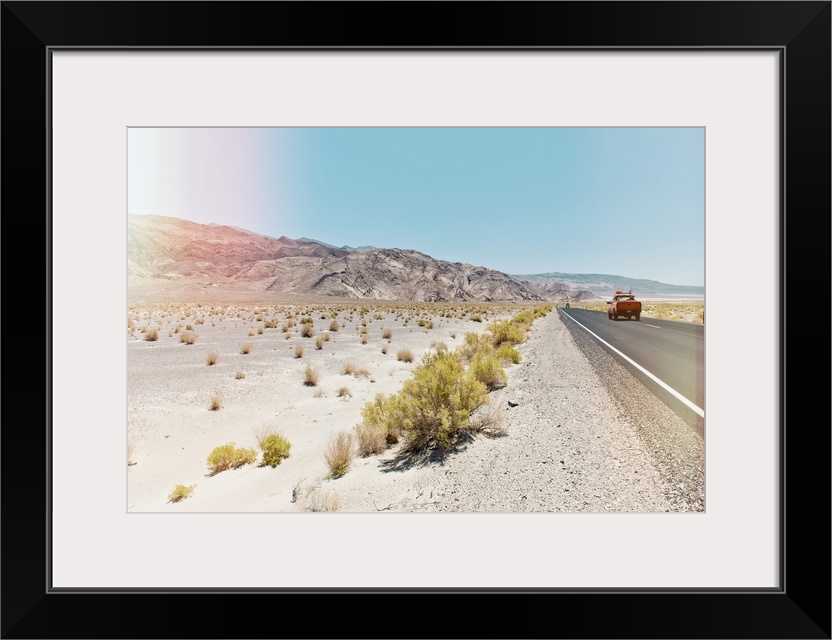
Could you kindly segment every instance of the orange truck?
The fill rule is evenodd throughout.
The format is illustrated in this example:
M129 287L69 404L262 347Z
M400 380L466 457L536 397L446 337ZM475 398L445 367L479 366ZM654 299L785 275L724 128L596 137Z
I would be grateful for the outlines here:
M642 308L641 302L636 300L631 290L626 292L617 289L611 301L607 301L608 307L608 318L616 321L621 317L628 319L634 318L636 321L640 320L640 315Z

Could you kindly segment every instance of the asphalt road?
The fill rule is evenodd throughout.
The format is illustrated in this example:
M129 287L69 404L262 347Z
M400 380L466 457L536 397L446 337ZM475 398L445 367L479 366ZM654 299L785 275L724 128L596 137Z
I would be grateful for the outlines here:
M668 403L674 410L685 412L678 405L683 405L703 419L705 406L704 389L704 325L642 317L640 321L621 319L617 321L610 320L605 312L580 309L569 309L559 308L559 312L578 323L586 331L590 332L602 347L618 359L661 398L675 398L678 402L672 400Z

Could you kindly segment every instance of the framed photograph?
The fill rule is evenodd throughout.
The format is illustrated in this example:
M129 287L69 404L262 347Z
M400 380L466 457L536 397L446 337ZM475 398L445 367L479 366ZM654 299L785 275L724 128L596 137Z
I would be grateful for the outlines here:
M592 3L2 3L6 325L18 309L43 306L43 340L6 340L6 407L24 402L40 416L30 428L9 414L3 434L3 637L396 637L408 604L488 606L489 615L458 622L440 635L550 637L829 638L829 429L812 427L821 414L814 378L795 333L808 334L800 309L828 285L830 190L830 2ZM324 623L276 622L274 605L334 607ZM185 612L179 629L164 628L142 606ZM669 311L658 303L683 295L702 305ZM354 626L358 606L373 612L372 630ZM428 625L403 635L436 636ZM598 275L632 278L619 287ZM667 326L681 335L659 344ZM436 388L454 388L440 406ZM34 260L20 248L44 247Z

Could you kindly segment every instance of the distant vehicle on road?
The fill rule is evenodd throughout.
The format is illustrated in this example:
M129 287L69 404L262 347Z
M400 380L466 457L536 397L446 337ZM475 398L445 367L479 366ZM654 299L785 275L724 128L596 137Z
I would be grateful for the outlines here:
M642 308L641 302L637 300L631 290L626 292L617 289L611 301L607 301L608 306L608 318L616 321L621 317L628 319L632 318L639 322Z

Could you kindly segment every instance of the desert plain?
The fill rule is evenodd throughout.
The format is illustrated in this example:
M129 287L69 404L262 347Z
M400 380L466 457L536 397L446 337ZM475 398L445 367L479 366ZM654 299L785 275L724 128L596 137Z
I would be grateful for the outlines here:
M470 419L488 427L471 433L450 449L434 448L414 454L393 443L383 451L361 456L355 430L362 422L362 409L379 395L397 394L426 354L459 349L470 334L486 335L493 323L542 306L538 303L442 303L299 299L269 303L204 301L196 303L134 301L129 305L127 335L127 512L135 512L609 512L702 511L704 502L702 439L635 382L608 384L588 358L589 346L561 319L556 304L532 322L523 341L516 344L520 362L504 362L505 380L489 391L488 400ZM210 470L207 459L215 448L232 443L257 455L253 462L217 472ZM258 440L275 433L290 443L289 454L274 466L262 465ZM351 450L347 469L335 475L327 458L339 435ZM678 321L697 321L696 302L693 311L680 312Z

